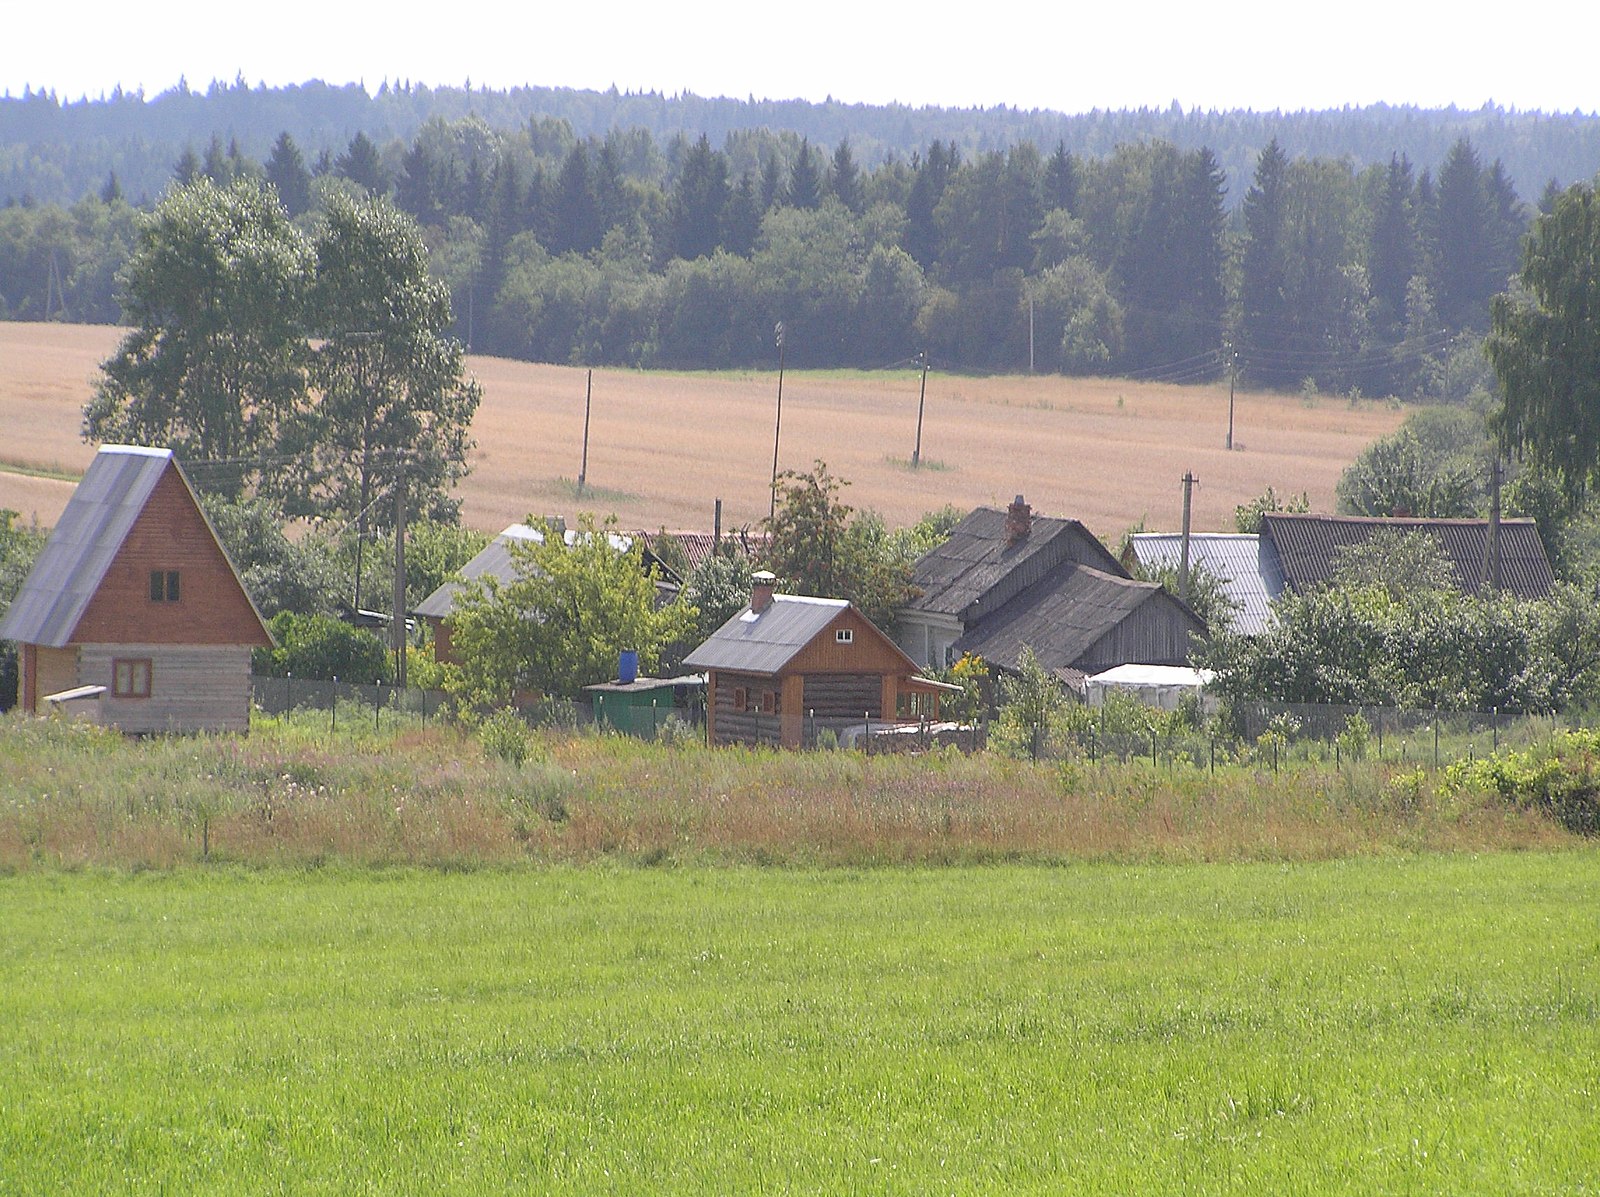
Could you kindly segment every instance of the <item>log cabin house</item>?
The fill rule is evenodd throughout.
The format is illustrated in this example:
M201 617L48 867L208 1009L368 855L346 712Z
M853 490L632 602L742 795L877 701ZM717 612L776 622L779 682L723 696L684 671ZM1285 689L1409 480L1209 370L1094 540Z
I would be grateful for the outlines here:
M796 749L813 740L817 731L863 724L889 724L937 720L940 696L960 692L960 688L919 676L916 663L846 600L773 593L774 576L764 571L753 576L752 602L685 658L685 667L707 673L707 741L712 744L773 745Z
M944 543L924 554L913 567L912 585L917 597L897 614L900 645L911 658L947 666L968 653L1001 670L1016 670L1026 648L1059 680L1079 691L1086 677L1121 664L1185 665L1192 641L1205 635L1207 629L1189 607L1158 584L1136 580L1078 520L1035 516L1020 494L1006 510L979 507L958 523Z
M86 687L103 687L98 720L131 733L249 730L251 649L272 644L271 635L205 515L183 471L169 450L104 444L94 458L0 626L0 637L20 644L18 707L35 714L46 709L51 696Z

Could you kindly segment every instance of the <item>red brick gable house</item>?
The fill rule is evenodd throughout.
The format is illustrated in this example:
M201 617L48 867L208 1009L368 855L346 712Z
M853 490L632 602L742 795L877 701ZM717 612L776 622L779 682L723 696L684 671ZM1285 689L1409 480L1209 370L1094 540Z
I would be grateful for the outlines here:
M99 719L129 732L248 730L251 649L272 644L269 632L199 504L179 464L169 451L107 444L98 452L0 627L0 636L20 644L19 707L36 713L47 696L84 687L104 687Z

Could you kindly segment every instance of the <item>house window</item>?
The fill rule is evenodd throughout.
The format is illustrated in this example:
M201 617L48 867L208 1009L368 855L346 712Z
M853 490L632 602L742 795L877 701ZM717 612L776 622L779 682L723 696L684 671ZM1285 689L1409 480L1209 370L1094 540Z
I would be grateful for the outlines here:
M853 642L853 629L846 628L836 629L836 643L841 644L849 644Z
M736 712L745 712L748 708L748 691L744 686L733 687L732 696L732 709Z
M774 714L776 706L776 695L774 691L767 690L762 692L761 699L761 713L766 714Z
M180 597L180 573L176 570L162 571L151 571L149 578L150 586L150 599L154 602L178 602Z
M149 698L151 694L152 661L148 659L115 659L113 663L113 696L117 698Z

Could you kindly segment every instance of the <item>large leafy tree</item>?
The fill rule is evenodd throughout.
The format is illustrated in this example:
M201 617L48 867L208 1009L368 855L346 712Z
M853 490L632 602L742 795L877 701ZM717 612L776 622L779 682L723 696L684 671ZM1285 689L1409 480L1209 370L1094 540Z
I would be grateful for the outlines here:
M664 647L684 640L693 625L694 609L682 600L658 606L653 576L642 567L642 542L625 543L616 534L614 516L598 527L587 514L570 538L544 522L529 519L541 539L514 543L510 549L516 575L510 580L469 584L458 597L452 621L452 646L461 670L449 685L462 701L476 707L503 705L515 689L534 689L554 696L577 697L585 685L615 677L620 651L635 650L645 673L658 668Z
M370 509L390 495L403 473L409 511L450 518L459 506L448 492L467 471L470 423L482 396L478 385L464 376L464 348L449 335L451 312L446 285L429 277L427 248L415 224L383 199L355 201L335 196L315 245L316 272L311 308L321 340L311 372L320 400L294 423L290 446L303 464L286 496L294 513L338 514L363 520Z
M857 513L839 497L846 482L832 475L820 460L805 474L789 471L779 476L776 509L768 522L769 540L761 561L788 589L799 594L848 599L870 620L887 629L897 609L909 600L911 566L915 555L887 530L881 518L871 512Z
M1552 212L1538 220L1526 245L1519 290L1494 299L1487 353L1500 383L1503 401L1490 420L1504 447L1522 453L1562 480L1569 495L1575 498L1593 483L1600 468L1600 202L1592 185L1576 185L1557 199Z
M203 178L168 194L142 226L137 247L122 276L124 315L133 328L105 363L94 395L84 410L84 436L95 441L126 441L172 447L183 459L231 463L237 469L206 472L209 486L235 494L269 467L281 426L303 408L307 391L306 303L313 270L312 252L270 190L247 178L223 188Z

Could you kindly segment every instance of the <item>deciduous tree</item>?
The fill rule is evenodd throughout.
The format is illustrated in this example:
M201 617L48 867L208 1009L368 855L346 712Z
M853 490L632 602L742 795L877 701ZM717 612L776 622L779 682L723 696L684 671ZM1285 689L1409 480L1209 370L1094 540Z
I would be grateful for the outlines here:
M1505 448L1522 453L1563 480L1569 495L1576 497L1593 483L1600 468L1600 199L1591 185L1576 185L1560 197L1549 215L1540 217L1526 245L1519 291L1495 298L1487 353L1500 383L1502 400L1490 423Z
M124 312L133 329L103 366L95 394L84 410L84 436L93 441L117 440L170 447L185 459L236 462L238 470L214 474L217 486L235 493L260 474L277 449L280 428L302 409L306 396L306 304L314 265L311 250L270 191L247 178L223 189L204 179L168 194L141 229L137 247L124 274Z

